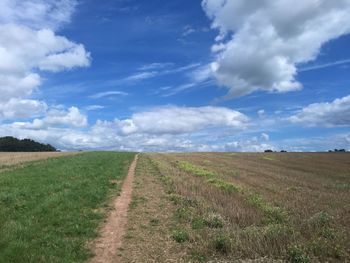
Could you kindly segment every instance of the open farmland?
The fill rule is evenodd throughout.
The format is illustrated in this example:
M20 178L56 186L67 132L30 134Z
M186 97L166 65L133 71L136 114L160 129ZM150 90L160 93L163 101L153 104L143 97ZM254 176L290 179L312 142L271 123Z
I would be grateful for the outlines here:
M140 156L136 174L133 200L130 206L128 228L120 254L124 262L246 262L251 259L257 262L327 262L349 262L350 242L350 155L346 153L268 153L264 154L236 153L200 153L196 154L144 154Z
M7 170L11 167L19 165L28 162L40 160L44 160L49 158L66 156L75 154L77 153L67 152L0 152L0 172Z
M131 153L93 152L57 158L52 158L27 164L23 167L0 173L0 262L83 262L93 255L88 248L88 244L97 236L98 227L105 217L111 198L117 195L121 184L127 173L128 168L135 154ZM40 153L38 157L48 156Z

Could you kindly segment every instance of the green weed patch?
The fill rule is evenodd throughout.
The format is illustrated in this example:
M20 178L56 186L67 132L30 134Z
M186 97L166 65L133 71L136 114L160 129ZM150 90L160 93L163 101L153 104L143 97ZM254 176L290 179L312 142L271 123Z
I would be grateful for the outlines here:
M216 174L213 172L207 170L199 166L194 165L186 161L179 161L178 164L179 167L185 171L188 172L192 173L198 176L209 178L209 179L212 178L216 177Z

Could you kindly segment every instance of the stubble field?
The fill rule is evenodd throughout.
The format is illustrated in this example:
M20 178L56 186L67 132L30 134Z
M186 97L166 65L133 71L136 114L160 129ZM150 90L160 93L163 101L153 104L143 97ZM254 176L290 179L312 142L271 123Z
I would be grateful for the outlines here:
M128 232L122 253L125 262L287 262L349 262L350 222L350 155L346 153L267 153L260 154L238 153L192 153L190 154L145 154L141 156L137 173L133 206L130 209Z

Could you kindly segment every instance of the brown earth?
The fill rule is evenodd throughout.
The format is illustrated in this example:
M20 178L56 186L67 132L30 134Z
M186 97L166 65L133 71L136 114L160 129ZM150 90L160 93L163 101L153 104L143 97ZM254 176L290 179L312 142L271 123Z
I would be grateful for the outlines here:
M124 181L120 195L114 200L113 205L113 209L108 216L107 220L105 224L100 231L100 237L95 241L92 249L95 256L89 261L92 263L96 263L121 262L117 253L122 244L122 240L125 233L125 228L127 221L127 217L129 205L131 201L131 197L133 188L133 183L135 170L138 156L136 155L134 160L131 165L129 169L128 174Z

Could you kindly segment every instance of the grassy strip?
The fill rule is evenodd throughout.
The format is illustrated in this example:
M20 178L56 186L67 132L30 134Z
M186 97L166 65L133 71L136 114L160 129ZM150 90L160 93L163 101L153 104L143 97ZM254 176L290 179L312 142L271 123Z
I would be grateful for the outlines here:
M217 174L211 171L209 171L199 166L190 163L186 161L179 161L178 164L179 168L180 168L185 171L196 175L197 176L204 177L208 179L207 182L225 191L230 193L237 192L242 192L243 190L241 187L217 178Z
M187 172L192 173L198 176L205 177L208 179L212 179L216 177L217 177L216 173L207 170L201 167L190 163L186 161L179 161L178 164L179 168Z
M104 216L104 211L101 207L106 207L110 196L120 187L116 180L121 181L127 172L128 166L134 157L133 153L111 153L93 152L69 157L55 158L27 165L23 168L0 174L0 262L83 262L91 255L85 244L95 236L97 228Z
M251 205L257 208L262 210L265 214L267 218L267 223L284 223L287 219L287 213L282 209L278 207L273 206L264 200L260 195L255 193L251 193L247 190L241 187L217 178L218 176L216 173L205 169L199 166L190 163L186 161L178 161L178 167L185 171L208 179L207 182L224 191L228 193L241 193L247 200Z

